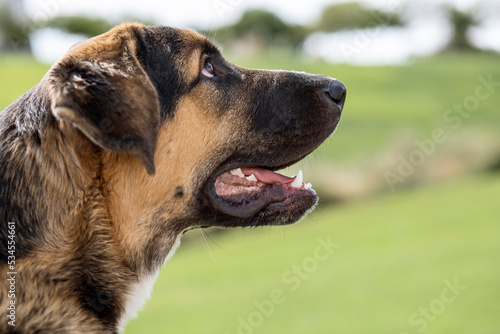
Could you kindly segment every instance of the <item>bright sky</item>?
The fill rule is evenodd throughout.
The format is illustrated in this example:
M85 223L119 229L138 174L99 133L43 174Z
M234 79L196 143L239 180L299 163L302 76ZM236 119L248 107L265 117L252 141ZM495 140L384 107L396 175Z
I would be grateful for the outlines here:
M275 1L261 0L246 1L242 0L177 0L173 1L145 0L87 0L83 1L65 0L26 0L27 8L30 14L35 17L48 15L52 16L63 14L95 14L107 17L119 17L125 15L136 17L152 18L161 24L179 27L191 27L206 28L220 25L237 20L240 15L249 7L260 7L272 10L285 20L289 22L305 23L312 20L318 16L323 8L328 4L342 2L342 0L306 0L302 1L280 0ZM477 0L419 0L420 4L455 3L459 8L466 9L478 2ZM397 3L404 3L408 0L361 0L364 2L380 8L387 8Z

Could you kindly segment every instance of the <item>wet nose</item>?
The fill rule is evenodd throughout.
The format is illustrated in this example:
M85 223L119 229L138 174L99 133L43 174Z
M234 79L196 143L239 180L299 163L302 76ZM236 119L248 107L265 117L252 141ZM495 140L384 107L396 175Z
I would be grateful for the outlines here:
M332 80L327 83L322 91L324 97L327 102L332 104L340 110L343 108L346 96L346 89L345 85L341 82L337 80Z

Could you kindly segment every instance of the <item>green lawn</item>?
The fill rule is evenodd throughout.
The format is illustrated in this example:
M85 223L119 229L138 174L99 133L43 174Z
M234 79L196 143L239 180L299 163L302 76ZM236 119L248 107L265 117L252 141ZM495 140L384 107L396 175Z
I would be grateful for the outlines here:
M498 197L500 193L500 175L481 175L444 185L410 190L334 207L321 207L301 223L289 227L237 230L230 233L215 234L207 241L216 263L202 243L201 232L195 231L163 269L155 286L152 299L138 318L130 323L125 333L175 333L184 334L215 333L238 333L239 316L257 326L240 333L328 334L333 333L385 334L389 333L492 334L500 330L500 209ZM319 260L314 257L319 238L339 244L330 255L322 250ZM283 293L270 307L268 301L273 290ZM452 284L458 283L457 292L443 292L447 287L445 280ZM295 266L301 267L303 278L290 271ZM267 306L259 312L255 303Z
M36 63L31 57L20 55L2 56L0 53L0 82L2 82L0 93L0 110L2 110L16 100L21 95L39 82L51 66Z

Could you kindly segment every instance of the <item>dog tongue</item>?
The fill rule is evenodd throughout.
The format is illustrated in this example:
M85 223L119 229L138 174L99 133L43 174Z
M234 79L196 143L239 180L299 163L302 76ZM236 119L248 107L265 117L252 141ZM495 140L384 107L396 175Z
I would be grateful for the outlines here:
M239 168L220 174L216 179L209 198L214 206L220 211L229 215L239 217L249 217L257 213L273 203L282 202L291 198L296 198L304 196L315 196L315 192L311 188L311 184L303 184L303 174L300 170L295 177L288 177L271 171L266 169L255 167L247 167L243 168Z
M287 184L293 182L295 178L288 177L274 172L266 169L254 167L245 167L240 169L245 176L249 176L253 174L260 182L267 184L271 184L280 183Z

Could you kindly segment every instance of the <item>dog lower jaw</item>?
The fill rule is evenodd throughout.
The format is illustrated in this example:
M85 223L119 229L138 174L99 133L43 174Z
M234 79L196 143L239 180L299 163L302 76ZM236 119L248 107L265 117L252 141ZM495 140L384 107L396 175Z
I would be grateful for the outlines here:
M313 211L318 201L318 197L314 195L309 195L307 196L302 196L299 198L288 198L284 201L271 204L248 221L248 226L279 226L292 224L300 220Z
M208 196L213 207L218 211L232 217L239 218L250 226L263 225L280 225L294 223L309 209L317 202L316 194L309 184L303 183L303 176L301 171L294 177L288 177L264 168L252 167L246 167L229 170L218 175L209 190Z

